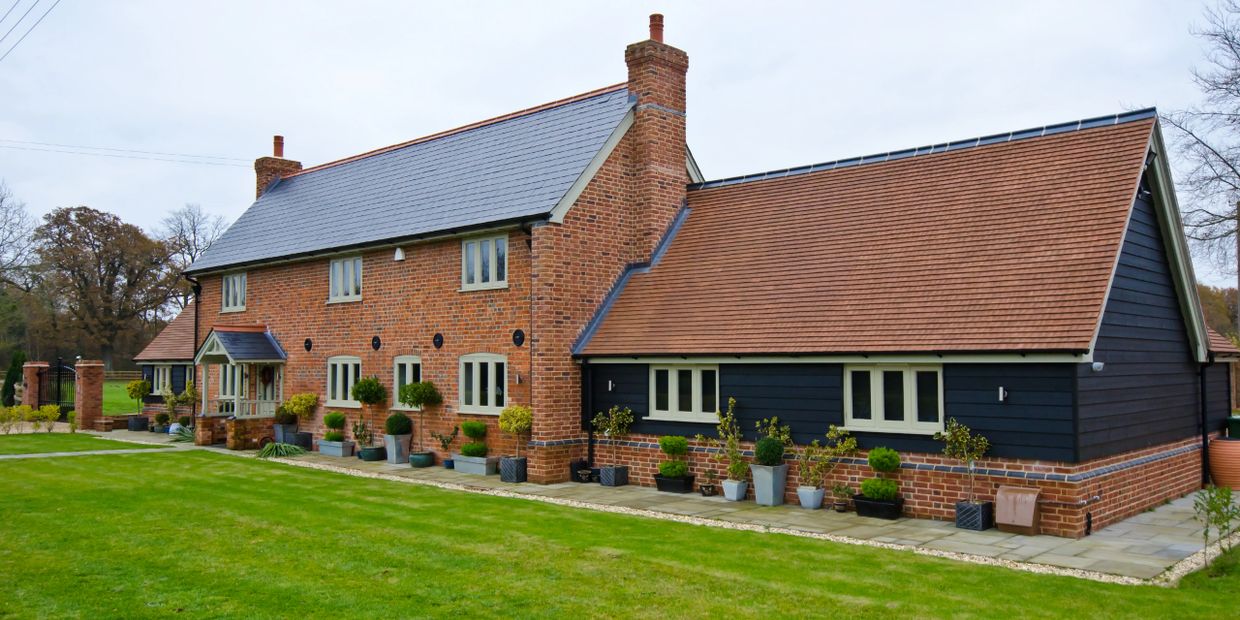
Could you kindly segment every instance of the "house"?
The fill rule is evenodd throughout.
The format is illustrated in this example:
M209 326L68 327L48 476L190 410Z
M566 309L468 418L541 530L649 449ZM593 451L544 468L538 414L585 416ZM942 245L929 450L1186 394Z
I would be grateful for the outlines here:
M494 422L506 403L530 404L536 416L527 451L532 482L559 482L608 439L591 434L585 420L614 404L633 408L635 434L617 446L638 483L651 483L659 434L712 433L720 404L735 396L744 428L776 414L805 442L836 424L850 428L865 449L883 445L903 452L902 489L910 516L947 517L963 490L964 470L943 460L931 435L953 416L990 438L994 449L981 465L980 493L990 498L1000 484L1038 485L1044 491L1043 532L1075 537L1201 486L1203 445L1229 411L1228 366L1214 360L1238 353L1204 327L1156 114L1147 110L718 181L704 181L685 143L687 54L662 42L662 17L652 16L649 39L627 46L625 83L310 168L283 157L283 138L276 137L273 155L255 161L257 201L186 274L198 284L195 362L203 396L198 441L248 445L268 431L275 404L292 392L319 393L321 410L309 427L321 437L321 413L334 409L379 426L388 411L363 409L349 394L362 376L377 376L392 394L405 382L428 379L440 387L446 402L425 414L428 429L444 431L463 420L485 420L493 454L513 450ZM700 446L691 453L693 468L715 467ZM852 481L866 474L860 458L843 466Z
M187 383L192 382L195 375L194 363L195 345L195 308L192 300L134 359L142 374L143 379L151 384L151 393L143 399L143 414L150 416L166 411L164 404L165 391L180 396L186 389ZM179 412L185 415L192 415L193 406L179 405Z

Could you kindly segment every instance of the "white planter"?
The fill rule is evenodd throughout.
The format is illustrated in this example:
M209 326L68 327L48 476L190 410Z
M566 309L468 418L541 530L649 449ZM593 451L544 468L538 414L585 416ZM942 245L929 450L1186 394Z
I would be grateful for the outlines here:
M318 443L320 453L327 456L344 457L349 457L353 456L355 443L351 441L341 441L337 442L333 441L320 440Z
M390 464L409 464L409 446L411 434L395 435L388 435L384 434L384 440L387 456L387 462Z
M453 454L454 467L456 471L461 473L481 475L495 475L498 470L499 457L470 457L457 454Z
M747 481L738 481L725 479L722 483L724 496L727 501L742 501L746 498L748 485Z
M751 473L754 483L756 504L771 506L784 504L784 491L786 484L788 467L786 463L775 466L766 466L754 464L750 464Z
M797 493L801 507L807 509L816 509L820 508L823 502L825 494L825 488L819 488L798 486Z

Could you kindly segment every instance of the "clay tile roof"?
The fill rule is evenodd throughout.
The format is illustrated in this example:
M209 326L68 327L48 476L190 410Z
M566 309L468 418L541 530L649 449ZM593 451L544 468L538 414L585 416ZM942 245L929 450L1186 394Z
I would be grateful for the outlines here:
M1209 341L1209 348L1210 352L1230 356L1235 356L1240 355L1240 348L1237 348L1233 342L1213 329L1206 327Z
M855 160L734 180L707 183L689 188L688 215L661 260L647 272L635 271L576 352L587 355L868 353L872 352L1082 352L1090 349L1155 125L1154 113L1150 111L1075 124L972 141L880 156L876 164Z
M191 302L133 359L138 362L147 361L186 361L193 360L195 353L194 319L193 302Z

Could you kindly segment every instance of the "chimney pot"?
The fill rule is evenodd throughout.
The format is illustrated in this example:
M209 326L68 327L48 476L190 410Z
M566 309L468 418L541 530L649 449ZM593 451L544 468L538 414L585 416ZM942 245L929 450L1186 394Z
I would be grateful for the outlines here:
M277 158L283 158L284 154L284 137L280 135L275 135L273 138L273 156Z
M649 20L650 39L654 41L663 43L664 17L662 14L656 13L650 15Z

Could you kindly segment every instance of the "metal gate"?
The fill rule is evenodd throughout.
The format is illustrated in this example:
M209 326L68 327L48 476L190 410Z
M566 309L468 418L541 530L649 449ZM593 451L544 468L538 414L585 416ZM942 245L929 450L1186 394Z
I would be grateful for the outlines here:
M39 371L38 380L39 384L38 399L39 406L56 405L60 407L62 419L67 411L72 410L75 406L76 372L73 366L64 364L62 359L57 359L55 364Z

